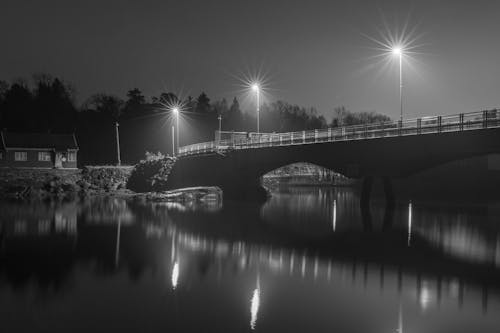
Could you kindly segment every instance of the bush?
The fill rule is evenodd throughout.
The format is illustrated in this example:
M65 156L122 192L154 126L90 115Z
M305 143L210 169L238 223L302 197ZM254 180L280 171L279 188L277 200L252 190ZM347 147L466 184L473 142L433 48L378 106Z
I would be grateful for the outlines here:
M143 192L160 191L165 190L169 174L176 160L174 157L157 153L157 154L146 152L146 159L141 161L134 167L127 184L128 188L136 192Z

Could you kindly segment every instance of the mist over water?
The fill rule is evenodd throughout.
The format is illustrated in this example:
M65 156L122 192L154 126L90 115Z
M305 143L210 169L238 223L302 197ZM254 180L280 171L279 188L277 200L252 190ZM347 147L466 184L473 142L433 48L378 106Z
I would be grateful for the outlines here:
M387 209L383 198L375 198L368 212L360 210L358 193L350 188L290 187L280 189L263 205L245 202L232 202L196 204L158 203L152 204L114 199L93 199L81 202L44 204L0 202L0 329L6 332L246 332L416 332L498 332L500 325L500 231L500 201L470 204L447 202L399 201L393 209Z

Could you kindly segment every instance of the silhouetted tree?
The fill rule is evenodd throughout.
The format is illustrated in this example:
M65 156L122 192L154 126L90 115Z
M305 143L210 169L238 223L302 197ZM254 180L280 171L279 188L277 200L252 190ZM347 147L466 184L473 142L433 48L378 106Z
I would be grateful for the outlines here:
M386 122L391 120L390 117L374 112L360 112L356 113L352 112L343 106L334 108L334 114L333 119L330 125L331 127L346 126L356 125L360 124L377 123Z
M74 104L73 88L68 84L59 79L46 74L38 74L33 76L35 87L33 94L33 116L37 122L37 127L44 130L52 130L56 132L74 132L75 127L76 115L77 110Z
M195 111L199 113L206 113L210 112L211 109L210 104L210 100L207 95L203 92L199 95L199 96L196 101L196 107Z
M85 104L84 108L93 110L98 112L109 117L116 122L120 117L123 111L123 108L125 104L124 101L117 97L112 95L102 94L95 94L90 97Z
M224 120L225 127L228 130L232 130L241 131L242 129L243 118L241 108L240 110L240 105L236 97L234 97L232 102L225 117L225 122Z
M216 101L212 104L213 112L219 116L219 115L224 116L229 110L227 101L224 97L223 99Z
M158 97L153 97L152 99L154 104L159 104L163 106L163 107L177 105L175 104L179 104L179 97L175 94L171 92L164 92Z
M19 81L12 84L5 94L4 101L4 122L3 126L9 129L16 130L34 130L37 124L36 113L33 112L33 96L30 90L24 81Z

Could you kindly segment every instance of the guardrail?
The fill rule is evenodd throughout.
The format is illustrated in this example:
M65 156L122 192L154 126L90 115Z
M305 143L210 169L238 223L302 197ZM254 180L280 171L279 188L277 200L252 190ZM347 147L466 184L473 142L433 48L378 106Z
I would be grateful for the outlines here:
M178 156L185 156L215 152L224 152L228 150L297 145L342 141L359 140L412 135L422 135L435 133L454 132L500 127L500 108L482 111L465 113L455 115L426 117L397 121L321 129L282 133L252 133L238 132L229 139L222 140L218 134L218 140L185 146L179 148ZM233 132L222 132L230 135Z

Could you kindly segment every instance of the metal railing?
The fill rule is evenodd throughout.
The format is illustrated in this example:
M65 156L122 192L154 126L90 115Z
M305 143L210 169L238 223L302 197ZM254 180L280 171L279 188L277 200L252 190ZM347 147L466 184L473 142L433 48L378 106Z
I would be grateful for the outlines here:
M454 132L500 127L500 108L482 111L465 113L455 115L426 117L397 121L321 129L281 133L269 133L223 132L231 137L223 140L219 132L216 136L217 140L184 146L179 148L178 156L185 156L216 152L223 153L229 150L311 144L329 142L359 140L414 135L421 135L437 133Z

